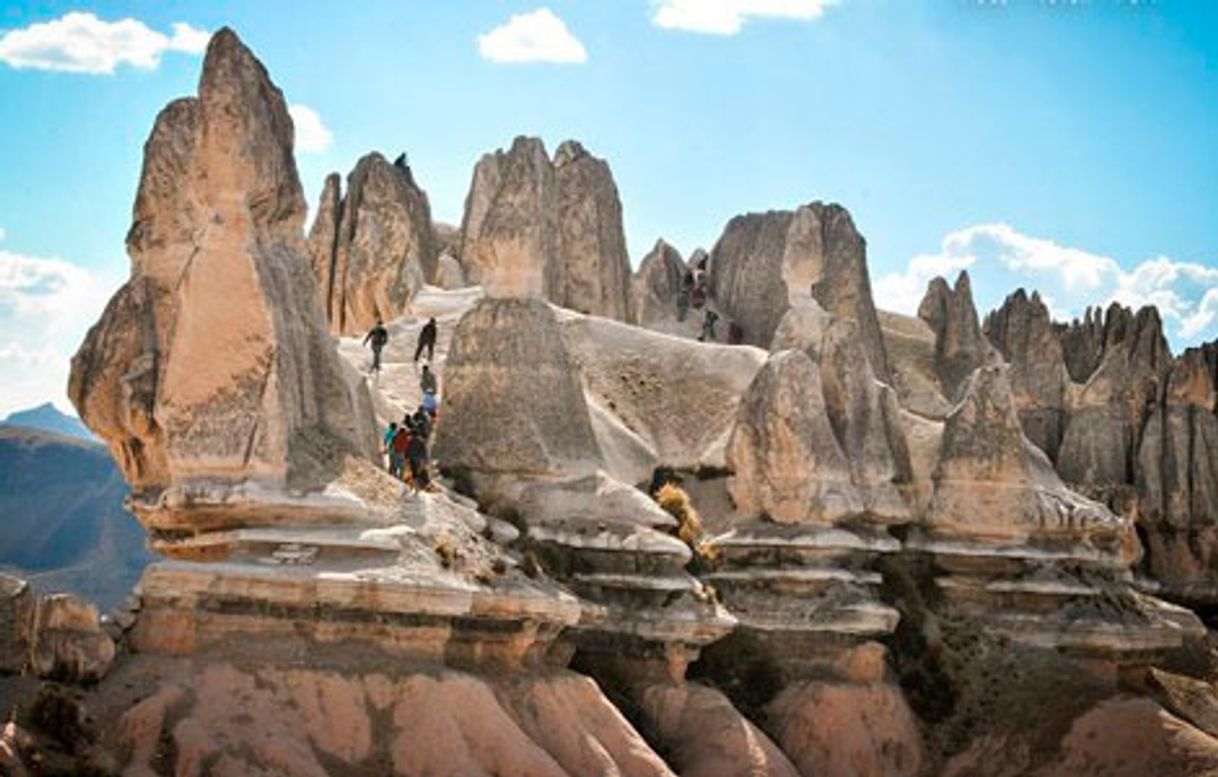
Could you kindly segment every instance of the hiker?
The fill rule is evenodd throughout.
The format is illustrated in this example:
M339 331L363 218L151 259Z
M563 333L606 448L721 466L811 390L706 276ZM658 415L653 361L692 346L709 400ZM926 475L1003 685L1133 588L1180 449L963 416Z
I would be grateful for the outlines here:
M386 455L390 472L392 473L392 464L391 451L393 439L396 434L398 427L396 422L391 421L388 425L383 435L382 442L382 452Z
M673 469L662 465L654 470L648 493L654 498L658 495L660 491L664 486L678 482L676 475Z
M431 434L432 428L431 414L427 411L423 405L420 405L413 416L413 425L416 433L425 440L429 440Z
M364 339L363 344L370 345L373 353L373 362L370 371L380 372L381 366L381 353L388 341L389 337L388 331L384 326L382 321L379 317L375 326L368 333Z
M706 303L706 291L704 286L700 283L696 283L690 295L690 306L694 309L698 310L703 308Z
M410 438L406 453L406 457L415 490L426 490L430 482L427 470L427 443L421 434L415 432Z
M715 324L718 319L718 315L714 310L707 309L705 312L701 332L698 338L699 342L704 342L708 340L713 342L716 338L715 329Z
M425 412L433 422L438 414L438 406L439 402L436 393L424 393L422 399L422 406Z
M687 317L690 304L690 296L694 286L694 281L693 274L690 270L686 270L683 275L680 290L677 299L677 318L679 322L683 322Z
M414 361L417 362L422 352L426 348L428 355L428 362L434 361L434 351L437 335L437 326L435 318L431 317L419 333L416 351L414 357Z
M403 478L407 453L411 437L409 426L405 422L399 425L391 443L390 458L390 474L399 479Z
M744 343L744 331L742 326L737 322L733 321L729 326L728 335L728 343L732 345L739 345Z
M420 388L423 395L430 394L434 395L438 393L438 382L435 373L431 371L429 365L424 364L422 368L422 373L420 377Z
M405 172L409 172L409 165L406 153L402 152L393 162L394 166Z

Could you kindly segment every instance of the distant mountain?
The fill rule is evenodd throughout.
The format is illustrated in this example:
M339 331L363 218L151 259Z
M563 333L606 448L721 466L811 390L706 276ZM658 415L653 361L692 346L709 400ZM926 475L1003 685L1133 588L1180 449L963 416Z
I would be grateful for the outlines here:
M103 445L37 429L7 426L0 428L0 565L30 580L39 592L68 591L93 600L105 611L129 594L152 555L146 549L145 532L123 505L128 487Z
M61 413L51 402L33 408L12 413L4 421L0 422L0 427L25 427L81 439L96 441L94 437L78 418Z

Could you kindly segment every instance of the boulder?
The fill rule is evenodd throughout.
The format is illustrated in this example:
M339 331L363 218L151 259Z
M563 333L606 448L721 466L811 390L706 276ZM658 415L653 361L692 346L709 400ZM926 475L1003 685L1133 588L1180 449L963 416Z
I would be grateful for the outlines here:
M357 409L365 390L348 383L326 327L302 234L305 205L292 153L293 129L283 97L262 66L231 30L222 29L210 40L197 97L177 100L161 112L145 148L145 161L128 242L133 274L109 304L73 359L69 394L85 423L107 443L135 492L137 506L174 485L207 483L225 487L252 482L271 490L321 488L345 455L371 456L376 449L371 419Z
M485 155L476 166L466 203L462 229L461 260L471 280L482 284L491 297L543 297L559 305L594 315L630 321L630 267L625 245L620 202L608 165L571 140L561 145L551 162L540 139L517 137L509 151Z
M1010 387L1009 366L998 364L977 368L961 388L961 400L947 417L933 478L935 485L927 519L937 534L978 539L1025 541L1032 537L1056 537L1070 541L1084 541L1130 562L1136 558L1137 544L1131 521L1113 515L1108 509L1067 489L1055 473L1045 454L1024 438Z
M634 316L633 323L647 328L656 322L676 318L678 314L678 298L681 293L686 267L678 251L660 238L640 264L632 282L632 292Z
M738 216L729 222L711 254L709 265L709 289L723 312L742 327L745 342L768 347L784 314L794 301L811 295L828 313L857 323L866 353L876 377L887 382L889 372L866 264L865 241L855 228L848 212L839 205L815 202L792 211L774 211Z
M444 414L436 430L432 454L444 469L488 476L510 475L517 478L583 475L596 470L600 458L577 368L567 351L557 319L549 306L538 299L483 299L462 317L455 331L444 369Z
M434 284L445 290L454 290L464 288L469 285L460 262L452 254L445 252L440 255L437 263L438 267Z
M416 183L411 172L388 162L381 154L373 152L361 158L348 177L347 193L337 211L342 215L334 226L333 252L328 263L317 258L323 254L327 237L318 230L327 227L327 204L324 199L319 210L320 225L315 223L309 239L315 266L328 266L329 274L319 277L322 290L329 289L327 313L333 333L347 335L365 332L379 320L388 321L401 315L424 282L435 282L438 270L438 242L433 232L429 202L424 191Z
M1010 376L1015 404L1026 436L1052 459L1056 460L1064 431L1066 395L1070 380L1066 367L1061 341L1050 319L1049 310L1036 291L1029 297L1022 288L1007 297L1002 306L987 316L984 325L984 334L1011 367Z
M851 465L835 436L826 410L820 372L816 364L804 352L787 350L774 353L756 376L740 404L737 421L727 448L727 466L735 473L728 486L738 510L744 515L765 516L777 522L830 525L863 512L863 501L851 478Z
M30 667L39 677L73 683L85 683L99 681L109 670L115 659L116 649L113 640L103 631L98 611L93 605L67 594L55 594L40 599L35 607L30 634Z
M0 573L0 673L19 673L26 664L31 620L35 602L29 584L23 579L6 574Z
M945 280L939 276L931 281L918 310L918 316L924 320L936 334L935 363L944 395L950 401L955 400L960 386L972 371L984 363L991 349L989 343L983 338L971 292L971 283L967 272L962 271L958 276L954 288L949 288Z

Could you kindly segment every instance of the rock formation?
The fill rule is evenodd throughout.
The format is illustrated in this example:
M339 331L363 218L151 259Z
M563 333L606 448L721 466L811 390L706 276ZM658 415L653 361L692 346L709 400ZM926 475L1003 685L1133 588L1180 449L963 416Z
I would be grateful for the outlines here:
M936 334L935 362L943 393L949 402L955 400L960 386L976 368L985 363L990 347L982 335L971 293L971 283L967 272L961 271L953 289L940 277L931 281L918 310L918 316L926 322Z
M145 162L128 242L133 271L74 357L69 392L84 422L106 441L133 489L136 512L151 527L185 500L215 501L239 488L306 491L321 488L344 455L369 456L375 448L364 389L350 384L329 340L301 235L305 206L292 154L293 129L282 94L270 81L264 68L230 31L220 31L210 43L197 98L178 99L161 112L145 148Z
M423 283L436 281L439 269L438 242L433 230L427 196L414 180L411 172L390 163L376 151L361 158L348 177L347 193L339 204L336 175L328 176L317 215L309 236L309 248L333 333L350 334L366 332L379 320L387 321L400 316Z
M687 269L678 251L660 238L641 262L632 282L632 293L634 318L633 323L645 327L653 326L655 322L676 317L678 313L677 301L682 289L682 281Z
M848 212L839 205L815 202L792 211L777 211L739 216L730 221L713 249L709 263L710 290L721 308L743 327L745 342L767 346L791 302L811 296L828 312L858 324L866 353L876 376L887 382L889 373L866 265L865 241L855 228Z
M472 280L482 284L491 296L537 296L580 312L630 321L630 266L625 246L620 201L608 165L571 140L561 144L551 162L540 139L517 137L509 151L485 155L476 166L467 199L462 227L461 261Z
M1003 306L986 317L984 331L990 342L1011 366L1010 377L1015 404L1026 436L1052 459L1056 460L1064 431L1067 388L1070 382L1064 359L1062 345L1050 319L1049 311L1037 293L1028 296L1022 288L1005 299Z

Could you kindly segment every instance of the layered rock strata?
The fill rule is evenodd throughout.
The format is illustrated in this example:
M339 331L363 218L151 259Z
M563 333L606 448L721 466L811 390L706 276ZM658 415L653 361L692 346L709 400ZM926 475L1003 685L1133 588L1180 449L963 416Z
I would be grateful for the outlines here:
M467 199L462 227L461 261L472 281L482 284L490 296L537 296L577 311L626 321L630 320L630 265L626 250L618 192L608 165L572 140L560 145L551 162L540 139L517 137L509 151L485 155L476 166Z
M424 282L437 283L440 267L438 240L434 232L427 195L415 181L410 170L389 163L381 154L373 152L361 158L349 175L346 195L339 201L337 175L327 177L318 211L307 242L332 333L346 335L366 332L379 320L388 321L401 315Z

